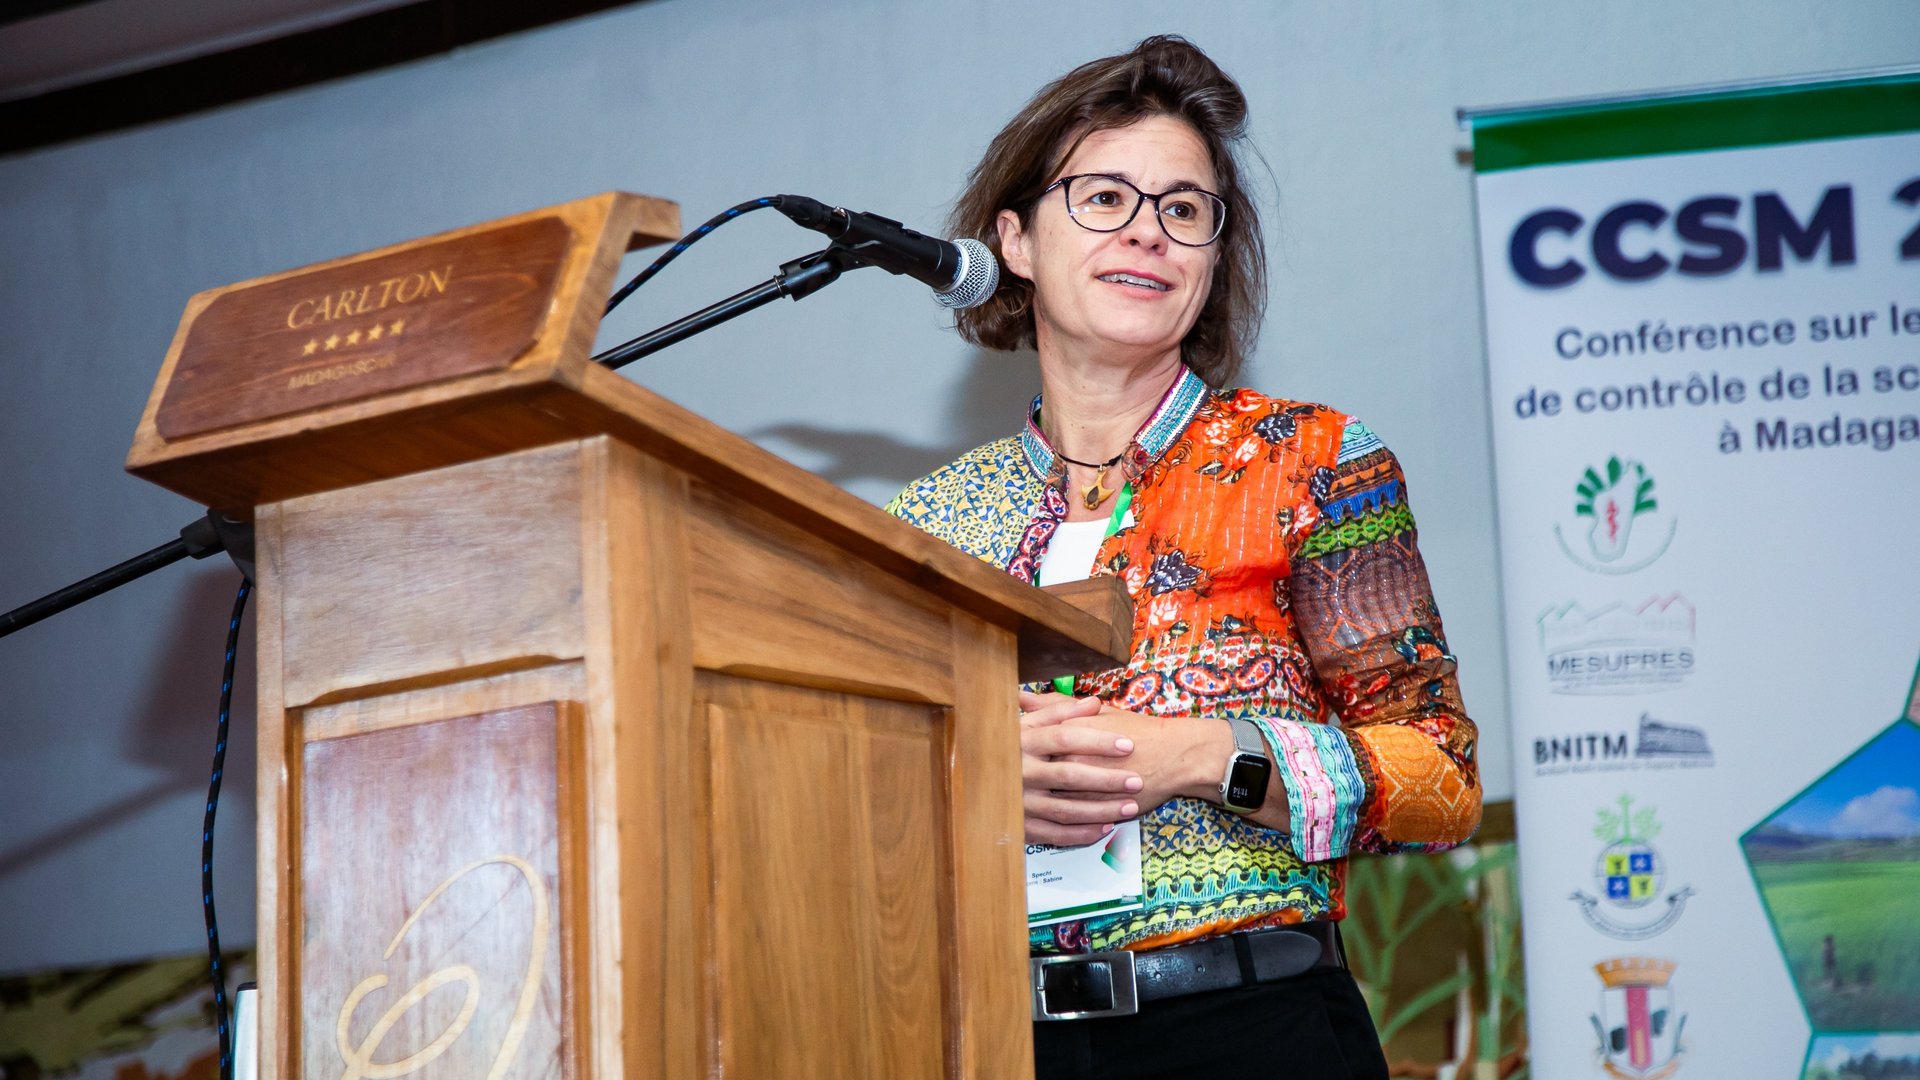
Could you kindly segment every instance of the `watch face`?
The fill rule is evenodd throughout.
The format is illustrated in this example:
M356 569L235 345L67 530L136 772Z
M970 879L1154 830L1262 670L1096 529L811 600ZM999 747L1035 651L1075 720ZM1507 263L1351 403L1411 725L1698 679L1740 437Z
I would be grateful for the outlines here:
M1229 808L1247 810L1257 809L1263 804L1270 776L1271 763L1264 757L1248 755L1235 758L1232 767L1229 771L1223 800Z

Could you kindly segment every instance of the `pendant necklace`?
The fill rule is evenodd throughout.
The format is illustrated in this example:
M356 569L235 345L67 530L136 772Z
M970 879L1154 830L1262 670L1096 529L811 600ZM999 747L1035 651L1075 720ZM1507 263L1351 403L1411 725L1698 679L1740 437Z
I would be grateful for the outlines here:
M1095 471L1095 480L1081 492L1082 502L1088 510L1096 509L1112 496L1114 490L1103 485L1109 472L1125 455L1125 449L1103 463L1089 463L1070 458L1056 448L1053 453L1061 460L1073 465Z

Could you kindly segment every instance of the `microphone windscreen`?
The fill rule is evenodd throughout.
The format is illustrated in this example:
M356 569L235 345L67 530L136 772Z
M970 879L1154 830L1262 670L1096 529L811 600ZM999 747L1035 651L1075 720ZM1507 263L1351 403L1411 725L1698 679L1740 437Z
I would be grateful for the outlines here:
M991 297L997 288L999 275L998 262L991 250L981 241L971 238L964 238L952 242L959 252L959 265L953 286L935 294L936 300L946 308L963 309L979 306Z

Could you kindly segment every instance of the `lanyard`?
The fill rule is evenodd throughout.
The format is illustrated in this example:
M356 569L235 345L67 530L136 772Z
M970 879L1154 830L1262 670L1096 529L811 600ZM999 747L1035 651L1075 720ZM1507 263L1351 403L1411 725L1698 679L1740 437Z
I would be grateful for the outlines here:
M1125 516L1129 511L1134 492L1131 483L1124 483L1117 496L1114 509L1103 534L1102 543L1116 534L1121 530ZM1053 681L1054 688L1062 694L1073 695L1075 676L1058 676Z

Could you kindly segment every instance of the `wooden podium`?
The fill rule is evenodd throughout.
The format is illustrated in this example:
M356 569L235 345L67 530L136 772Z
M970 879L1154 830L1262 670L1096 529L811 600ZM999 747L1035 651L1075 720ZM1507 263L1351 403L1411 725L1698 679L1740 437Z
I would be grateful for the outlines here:
M201 294L192 299L139 427L128 469L196 501L255 519L258 575L260 1066L268 1080L730 1077L1021 1077L1030 1067L1015 681L1110 666L1127 653L1126 598L1109 578L1062 600L1022 584L589 362L592 339L622 253L678 235L677 207L651 198L610 194Z

